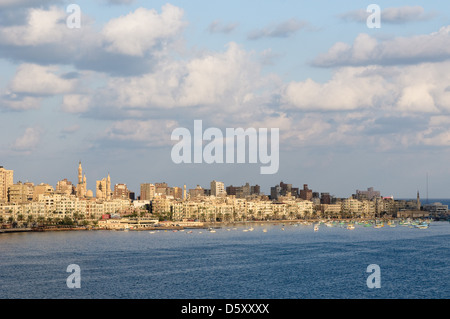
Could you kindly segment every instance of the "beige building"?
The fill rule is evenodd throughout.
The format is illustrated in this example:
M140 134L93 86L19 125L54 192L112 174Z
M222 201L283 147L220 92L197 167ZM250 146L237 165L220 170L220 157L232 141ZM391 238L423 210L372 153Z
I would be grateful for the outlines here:
M211 196L221 197L222 196L226 196L227 194L223 182L219 182L214 180L211 183Z
M110 200L112 196L111 186L110 175L108 174L107 178L104 178L100 181L96 181L96 196L97 200Z
M34 187L33 183L25 183L19 182L15 184L14 184L9 187L8 196L9 202L12 203L18 204L27 203L27 202L32 200L33 198Z
M41 183L41 184L34 186L33 196L33 200L36 201L38 200L40 195L49 195L54 193L54 190L52 186L48 184L44 183Z
M7 202L8 200L8 188L14 184L13 179L13 175L14 171L12 170L7 170L2 166L0 166L0 202Z
M56 186L55 191L58 194L60 194L68 196L73 194L74 192L74 187L72 183L66 179L60 181L58 181Z
M155 186L154 184L146 183L142 183L140 187L140 200L152 200L155 196L155 190L156 192Z

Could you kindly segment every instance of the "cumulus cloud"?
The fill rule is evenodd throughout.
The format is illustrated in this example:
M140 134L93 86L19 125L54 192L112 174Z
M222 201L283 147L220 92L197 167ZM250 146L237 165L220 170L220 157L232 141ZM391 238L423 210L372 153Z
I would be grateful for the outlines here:
M76 79L66 79L56 74L57 67L53 66L42 66L34 64L21 64L18 68L16 73L10 84L10 90L16 93L39 95L52 95L70 92L74 89L77 83Z
M27 153L29 153L36 148L40 140L43 131L41 128L37 127L29 127L25 130L24 134L16 139L12 146L12 149L16 151Z
M309 79L298 82L294 81L285 86L282 96L283 109L297 109L313 111L340 111L359 110L367 108L373 108L397 112L406 112L433 113L442 112L446 113L450 111L450 93L447 89L449 81L450 62L443 62L439 63L426 63L415 65L388 67L377 66L359 67L343 67L336 70L332 78L323 84Z
M171 145L170 137L173 130L179 126L177 122L173 120L141 120L127 119L129 120L116 121L107 129L106 129L98 140L98 142L107 141L114 141L116 144L121 143L121 145L128 147L132 144L138 146L146 146L150 147ZM165 135L168 138L164 138Z
M121 17L110 20L105 26L102 31L103 37L107 44L106 49L111 52L116 52L127 55L142 57L152 49L160 46L164 46L166 41L177 36L186 24L183 20L183 10L170 4L165 4L160 15L155 9L138 8L133 12Z
M155 71L141 76L124 78L118 77L110 79L104 89L98 91L96 99L104 101L109 107L114 106L121 109L167 109L193 107L198 108L206 107L209 112L216 112L218 108L226 112L232 112L242 109L244 105L251 103L259 97L257 91L271 83L267 77L261 76L259 63L253 62L252 54L242 49L235 43L230 43L224 52L205 52L199 56L184 60L175 60L160 64Z
M81 113L86 112L89 108L89 104L91 99L89 95L77 94L67 94L63 96L62 108L61 108L64 112L71 113Z
M160 14L155 10L139 8L128 14L111 20L99 31L94 25L94 21L86 14L82 14L82 27L78 29L69 29L66 24L67 14L63 8L54 6L46 7L27 8L21 11L27 17L22 23L7 26L0 28L0 56L19 62L41 64L58 64L71 65L82 70L91 70L114 75L134 75L149 72L156 63L169 55L170 50L178 50L178 39L186 23L183 19L183 10L167 3Z
M342 42L338 42L329 49L328 52L320 55L313 61L313 66L324 67L349 66L372 65L416 64L423 62L437 62L450 59L450 26L442 27L439 31L428 34L405 37L399 37L383 41L379 41L373 37L367 34L359 34L354 41L353 46Z
M26 96L20 94L16 94L8 91L0 97L0 108L5 110L12 111L23 111L39 109L41 105L42 101L42 97Z

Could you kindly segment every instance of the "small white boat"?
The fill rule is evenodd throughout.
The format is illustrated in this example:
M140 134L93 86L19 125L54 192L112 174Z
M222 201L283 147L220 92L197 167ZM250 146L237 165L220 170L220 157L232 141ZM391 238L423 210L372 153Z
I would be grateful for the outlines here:
M347 227L347 229L351 230L355 229L355 226L352 224L348 224Z
M314 230L316 233L319 229L319 226L317 225L314 226Z

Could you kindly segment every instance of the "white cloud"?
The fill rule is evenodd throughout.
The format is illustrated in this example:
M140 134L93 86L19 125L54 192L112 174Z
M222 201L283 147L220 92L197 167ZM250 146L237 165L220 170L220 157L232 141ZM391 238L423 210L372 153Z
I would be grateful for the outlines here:
M100 139L118 142L133 143L150 147L171 145L170 135L175 128L178 127L178 123L173 120L125 120L114 122L112 126L105 131ZM165 135L168 138L164 138Z
M81 113L86 112L89 108L90 98L91 100L90 96L86 95L76 94L68 94L63 96L62 109L64 112L71 113Z
M167 109L189 107L207 107L210 112L222 111L233 112L257 99L259 95L258 90L271 84L268 78L261 75L259 64L252 61L252 54L247 52L234 43L230 43L225 52L207 52L197 57L183 61L168 61L160 64L153 73L149 73L138 77L111 78L106 89L99 93L103 97L97 97L97 99L110 102L109 104L123 109L128 108L150 109L159 108Z
M25 131L23 135L17 138L13 144L12 147L13 150L22 152L29 153L36 148L40 140L43 131L41 128L37 127L28 127Z
M450 111L450 93L447 88L450 81L450 62L443 62L439 63L426 63L415 65L384 67L379 66L357 67L346 67L338 68L331 79L324 83L319 83L310 79L299 82L292 82L287 85L282 95L283 108L287 110L298 109L313 111L339 111L360 110L366 108L372 108L394 112L408 112L431 113L442 112L446 113Z
M28 9L28 20L26 25L18 25L0 28L0 39L1 43L5 44L21 46L32 46L58 42L65 42L64 37L70 32L65 23L66 15L65 11L57 7L51 7L50 9L32 8Z
M327 53L319 55L314 61L313 65L321 67L351 66L370 65L414 64L425 62L438 62L450 59L450 25L442 28L437 32L423 35L417 35L409 37L399 37L379 42L374 38L367 34L359 34L352 45L339 42L332 46Z
M183 18L184 13L182 9L172 5L167 4L162 7L162 14L158 14L156 10L152 9L138 8L133 12L121 17L110 20L104 27L102 31L102 35L107 43L107 50L123 54L142 57L152 49L159 46L163 46L178 35L185 25Z
M15 75L10 84L10 90L16 93L21 93L41 95L51 95L65 93L72 91L78 82L74 79L65 79L57 75L56 72L58 68L55 66L43 66L35 64L23 64L18 67Z
M42 101L42 97L35 97L18 95L10 92L5 93L0 99L0 107L7 110L18 111L22 111L38 109L40 108Z

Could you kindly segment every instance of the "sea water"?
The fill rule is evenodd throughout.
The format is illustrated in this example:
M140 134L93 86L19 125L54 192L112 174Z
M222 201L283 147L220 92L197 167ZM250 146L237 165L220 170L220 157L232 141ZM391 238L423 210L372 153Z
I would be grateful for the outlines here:
M433 222L427 230L402 226L375 228L358 225L352 230L341 227L326 227L322 224L316 232L312 225L255 223L239 226L225 225L213 232L203 229L179 231L80 231L0 234L0 298L34 298L69 299L73 298L180 299L319 299L325 298L352 299L368 298L423 299L450 298L450 222ZM370 288L367 283L369 265L379 265L380 288ZM79 265L80 288L69 288L67 266Z

